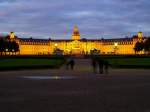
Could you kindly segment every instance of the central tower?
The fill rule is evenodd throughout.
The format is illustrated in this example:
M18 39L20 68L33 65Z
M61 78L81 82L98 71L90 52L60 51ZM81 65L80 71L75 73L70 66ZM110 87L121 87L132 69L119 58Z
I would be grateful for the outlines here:
M14 32L10 32L10 36L9 34L10 38L10 39L12 42L15 38L15 33Z
M80 40L80 34L77 26L74 26L72 37L72 40Z
M143 34L140 30L140 32L138 32L138 41L141 42L143 41Z

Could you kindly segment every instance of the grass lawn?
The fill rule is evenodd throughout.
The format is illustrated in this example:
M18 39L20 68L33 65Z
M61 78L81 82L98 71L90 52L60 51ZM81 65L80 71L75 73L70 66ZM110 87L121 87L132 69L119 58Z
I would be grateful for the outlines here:
M150 68L150 58L117 58L109 59L110 58L107 59L111 65L115 67L126 68Z
M150 58L132 58L128 59L108 59L109 62L113 65L150 65Z
M112 56L99 56L95 58L100 59L108 60L108 61L111 65L112 67L121 68L149 68L150 70L150 56L127 56L129 55L125 56L120 56L118 55L114 56L110 55Z
M30 69L35 68L57 68L61 66L64 62L64 59L59 59L43 58L3 58L1 59L0 60L0 70L7 70L12 69L10 70L15 69L27 69L25 68L29 69L32 68Z

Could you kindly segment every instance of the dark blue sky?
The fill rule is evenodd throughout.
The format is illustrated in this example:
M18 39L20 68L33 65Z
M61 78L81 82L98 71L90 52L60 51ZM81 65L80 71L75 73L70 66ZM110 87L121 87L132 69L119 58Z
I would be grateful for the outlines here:
M0 33L7 33L13 30L18 35L26 38L32 36L38 38L60 38L65 39L63 38L70 39L72 31L74 25L76 25L80 28L81 38L119 38L136 34L140 30L144 32L144 35L150 35L150 0L0 0Z

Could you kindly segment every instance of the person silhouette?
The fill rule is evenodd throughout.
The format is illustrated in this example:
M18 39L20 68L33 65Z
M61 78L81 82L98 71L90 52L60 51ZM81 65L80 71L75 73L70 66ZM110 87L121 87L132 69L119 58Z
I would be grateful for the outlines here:
M75 63L74 59L71 59L70 62L70 67L72 71L74 68Z
M98 61L99 69L99 73L102 74L103 74L103 73L104 69L103 71L104 67L104 60L100 59Z
M75 62L73 58L70 58L66 63L66 69L68 70L69 69L73 70L74 68Z
M66 64L66 69L68 70L69 69L70 61L67 61Z
M108 74L109 73L108 68L109 70L109 65L110 65L108 61L106 59L104 62L104 66L105 74Z
M92 62L93 72L96 73L97 73L97 64L96 59L92 58Z

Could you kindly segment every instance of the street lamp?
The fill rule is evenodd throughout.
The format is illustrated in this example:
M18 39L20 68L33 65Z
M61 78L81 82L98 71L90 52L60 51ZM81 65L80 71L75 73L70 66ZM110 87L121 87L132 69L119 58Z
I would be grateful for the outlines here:
M58 45L56 42L54 46L57 47Z
M58 44L56 43L54 44L55 48L54 49L56 50L58 46Z

